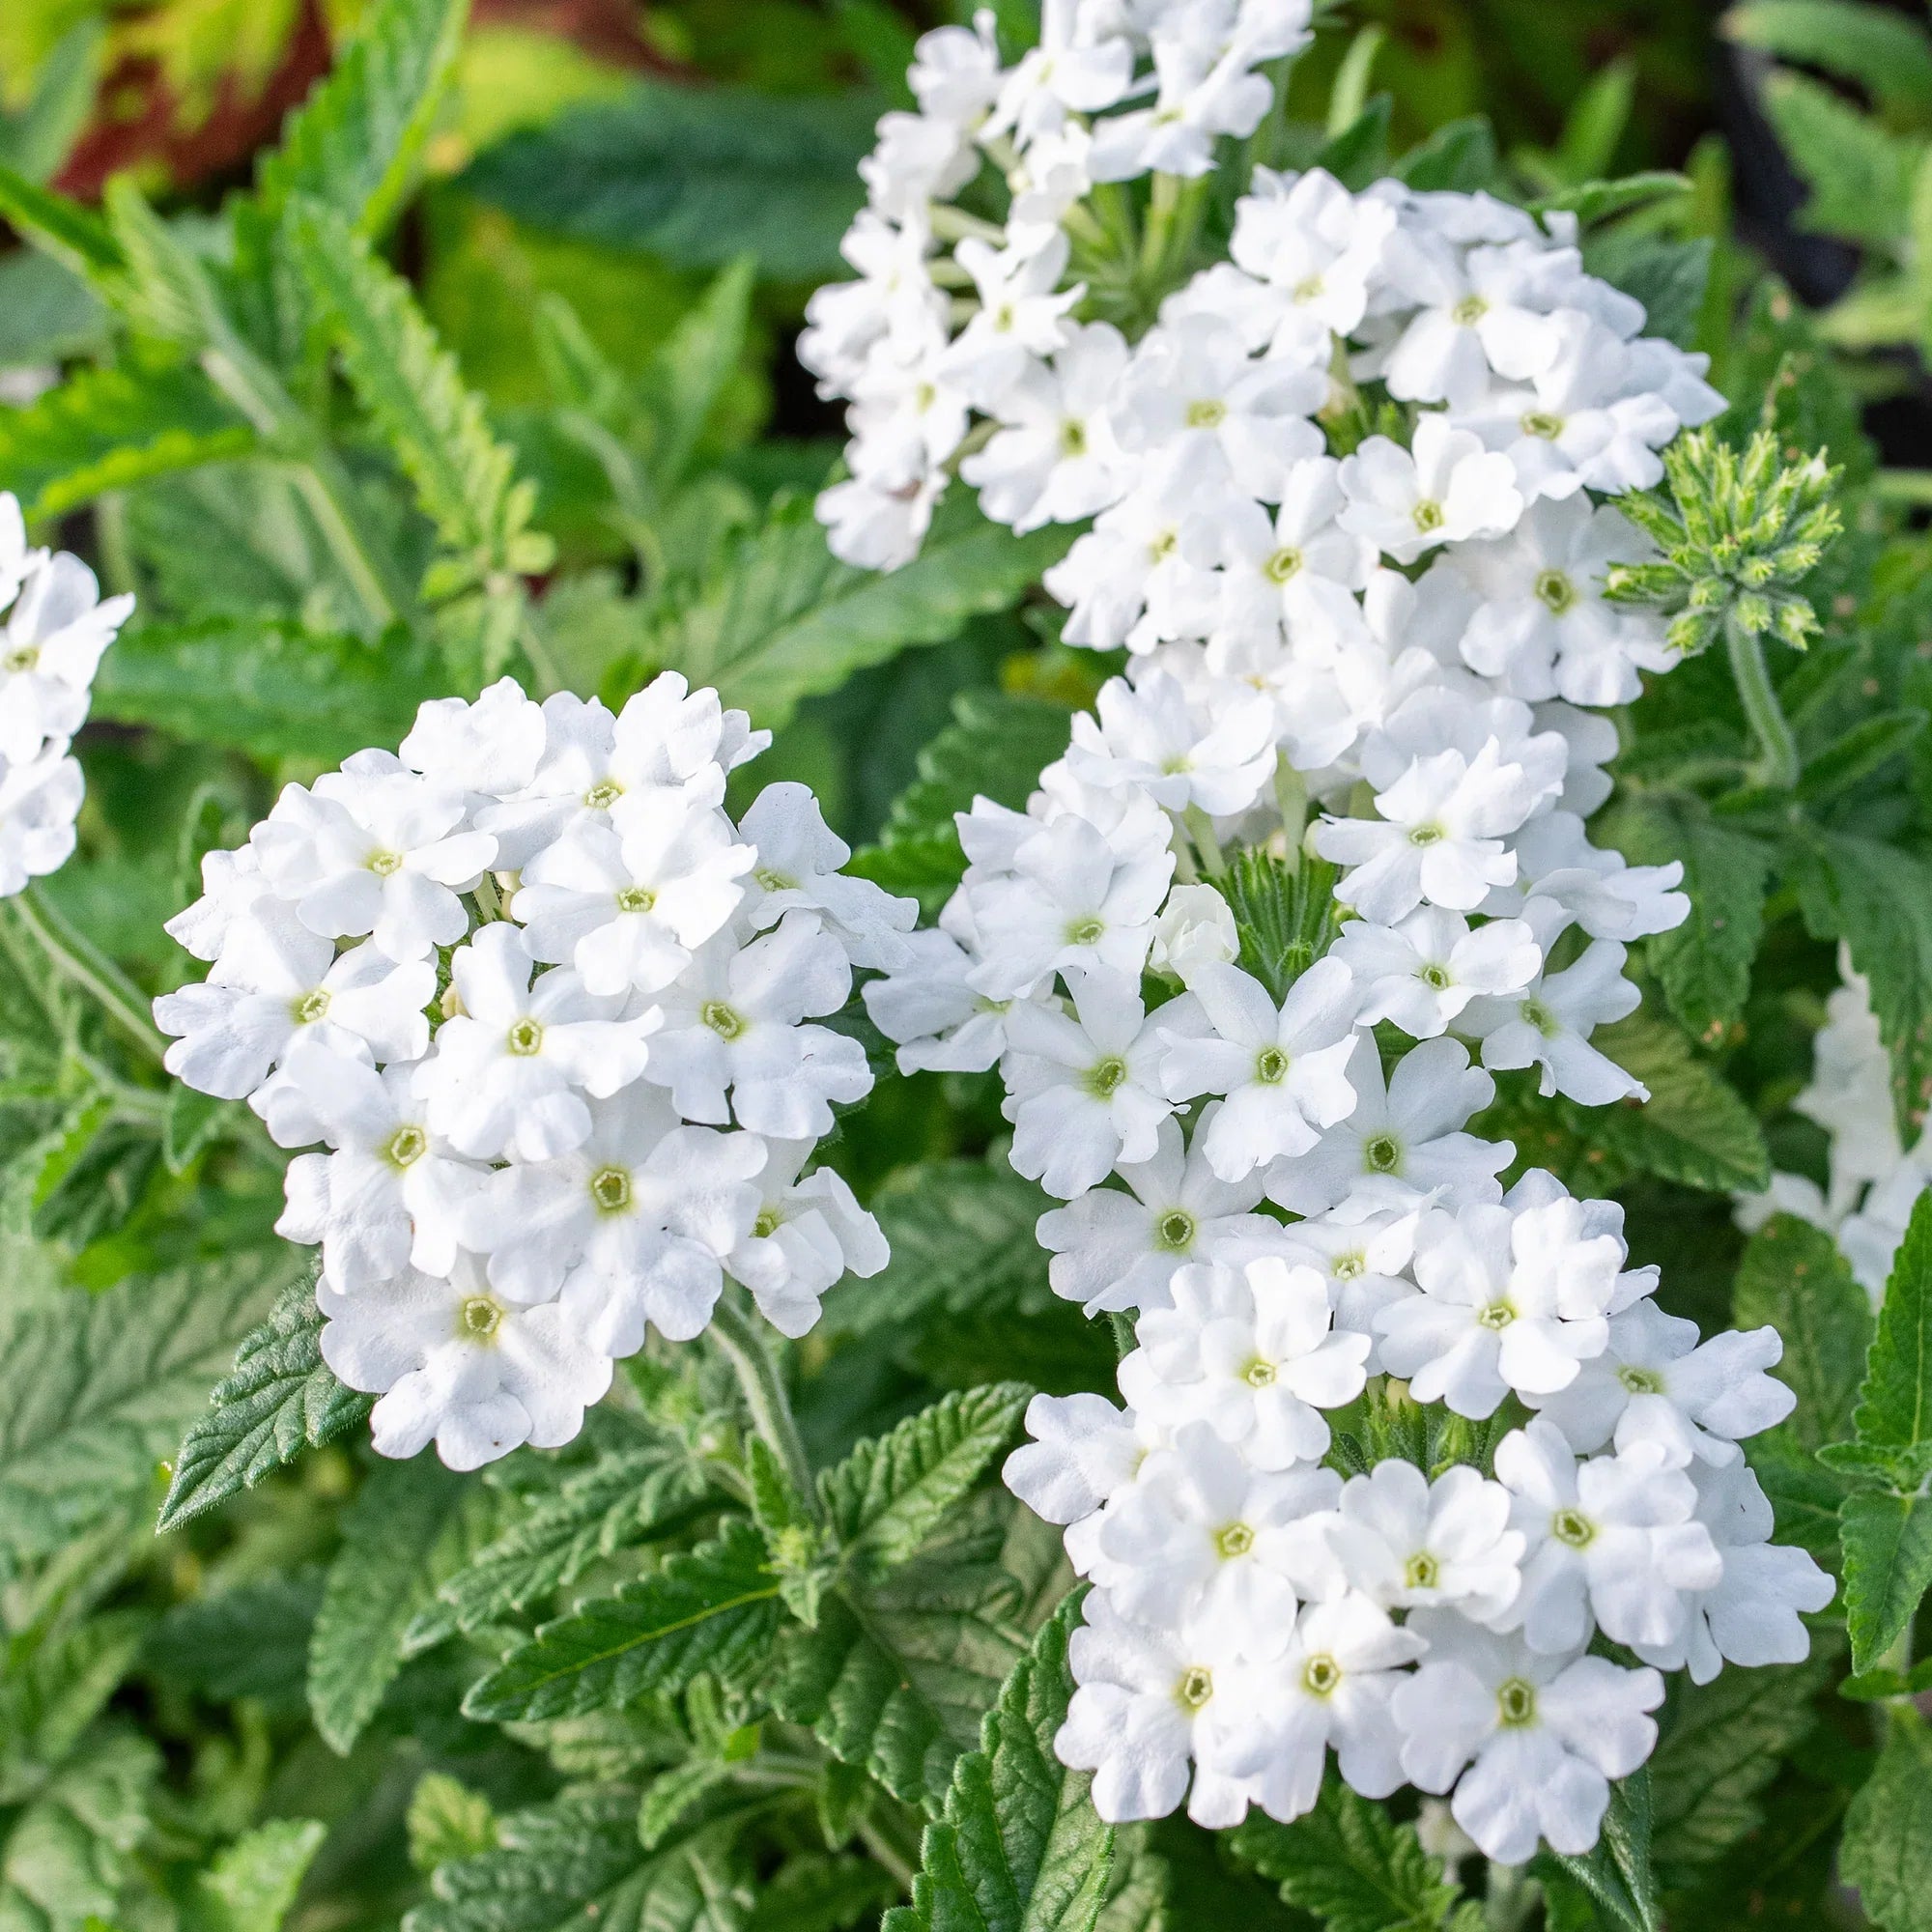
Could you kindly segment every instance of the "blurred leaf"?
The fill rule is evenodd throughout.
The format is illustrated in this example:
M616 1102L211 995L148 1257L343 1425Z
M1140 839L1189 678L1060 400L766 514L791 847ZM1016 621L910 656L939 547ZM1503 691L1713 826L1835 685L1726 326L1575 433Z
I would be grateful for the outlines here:
M219 1852L207 1872L199 1876L186 1912L184 1932L278 1932L328 1828L314 1820L277 1820L258 1827Z
M1721 31L1736 43L1824 71L1864 89L1879 105L1921 122L1932 120L1932 41L1922 25L1887 7L1849 0L1746 0L1723 14Z
M1841 236L1885 249L1895 246L1910 218L1913 179L1925 150L1925 142L1895 136L1817 80L1790 71L1778 71L1768 79L1761 93L1764 108L1789 158L1811 191L1799 216L1804 228Z
M1830 1235L1785 1214L1776 1214L1749 1238L1735 1288L1734 1318L1740 1329L1773 1324L1786 1343L1777 1376L1797 1392L1798 1406L1785 1427L1807 1448L1815 1450L1848 1435L1873 1329L1869 1302Z
M309 1637L321 1599L322 1573L311 1568L292 1576L273 1576L238 1583L212 1595L176 1604L149 1633L141 1655L144 1667L169 1683L219 1703L252 1697L277 1710L298 1712L304 1708Z
M1846 1818L1841 1858L1844 1881L1857 1888L1863 1911L1883 1932L1924 1932L1932 1923L1932 1732L1921 1716L1911 1707L1890 1708L1884 1747L1870 1778L1854 1799Z
M1689 348L1693 342L1711 273L1714 244L1708 238L1675 241L1649 235L1631 225L1620 225L1587 236L1583 254L1587 270L1602 276L1642 303L1647 313L1646 331Z
M418 1871L431 1874L441 1864L489 1852L497 1843L497 1820L489 1800L445 1773L428 1773L418 1781L410 1803L406 1820L411 1861Z
M1645 1768L1610 1785L1610 1802L1597 1845L1587 1854L1574 1856L1543 1852L1536 1862L1552 1866L1586 1889L1614 1926L1633 1932L1662 1932L1662 1923L1651 1865L1652 1801L1649 1769Z
M105 311L88 287L53 257L21 248L0 258L0 370L49 364L77 355L101 353L106 347Z

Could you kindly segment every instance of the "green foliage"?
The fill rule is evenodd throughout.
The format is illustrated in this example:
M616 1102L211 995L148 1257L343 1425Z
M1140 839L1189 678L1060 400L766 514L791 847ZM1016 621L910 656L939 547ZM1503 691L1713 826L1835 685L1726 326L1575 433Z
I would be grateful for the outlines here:
M1066 1660L1067 1637L1078 1621L1078 1601L1070 1600L1041 1630L1029 1655L1016 1665L983 1722L980 1747L957 1760L941 1819L926 1828L911 1905L887 1914L881 1932L1094 1932L1111 1876L1114 1832L1095 1816L1089 1798L1090 1777L1061 1766L1053 1751L1053 1737L1065 1719L1073 1686Z
M1762 100L1779 138L1812 190L1802 215L1807 227L1882 244L1909 228L1915 176L1925 150L1924 143L1896 137L1821 83L1797 72L1777 72L1766 85Z
M1883 1932L1924 1932L1932 1923L1932 1735L1921 1717L1908 1708L1892 1711L1884 1747L1872 1776L1854 1800L1846 1820L1842 1858L1844 1880L1857 1887L1863 1911Z
M1811 1451L1841 1440L1849 1430L1874 1325L1866 1296L1829 1234L1781 1213L1772 1218L1749 1240L1738 1271L1732 1314L1740 1329L1773 1325L1784 1340L1785 1351L1777 1373L1795 1391L1799 1402L1787 1427L1798 1441Z
M287 1289L267 1320L244 1337L235 1354L232 1372L214 1384L208 1412L187 1427L161 1510L160 1528L168 1529L198 1516L293 1459L305 1446L319 1448L366 1415L371 1401L345 1388L321 1361L319 1343L323 1322L308 1281Z
M327 1832L319 1822L289 1820L265 1824L224 1849L198 1881L187 1910L186 1932L278 1932Z
M1440 1862L1423 1849L1412 1827L1395 1822L1381 1806L1360 1798L1337 1777L1326 1778L1313 1811L1286 1826L1253 1812L1230 1841L1237 1857L1279 1887L1283 1900L1316 1916L1332 1932L1472 1932L1483 1923L1480 1907L1463 1901L1459 1886L1445 1877Z
M1593 1899L1610 1924L1634 1932L1662 1932L1662 1922L1651 1862L1653 1809L1650 1770L1647 1766L1611 1785L1610 1802L1598 1846L1581 1857L1542 1852L1535 1862L1538 1868L1553 1869L1579 1886Z
M1856 0L1747 0L1727 14L1723 30L1739 43L1828 71L1867 91L1880 105L1905 115L1932 118L1932 43L1905 18L1885 8Z

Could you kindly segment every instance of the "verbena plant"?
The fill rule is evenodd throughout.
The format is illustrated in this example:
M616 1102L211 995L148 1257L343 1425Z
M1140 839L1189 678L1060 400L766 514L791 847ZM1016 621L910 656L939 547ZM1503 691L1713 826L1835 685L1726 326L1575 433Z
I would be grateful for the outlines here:
M845 467L743 449L733 414L754 278L729 265L639 369L555 298L534 317L544 396L507 434L390 260L464 24L461 6L375 0L355 42L220 218L164 217L125 179L94 213L9 171L0 210L110 317L97 357L0 422L0 854L7 1393L0 1400L0 1927L404 1925L415 1932L1010 1927L1610 1927L1926 1920L1932 1886L1914 1629L1932 1570L1932 1210L1921 1207L1932 943L1920 542L1860 432L1854 387L1785 295L1715 242L1709 180L1593 178L1605 91L1559 151L1503 161L1474 120L1392 156L1372 32L1350 43L1321 127L1287 109L1313 23L1296 0L1017 6L873 56L912 61L845 249L860 277L812 297L800 356L853 412ZM968 686L857 853L824 823L810 705L917 646L947 646ZM889 770L929 700L886 684L843 723ZM612 133L596 109L497 164L529 185ZM1823 63L1832 8L1761 7L1738 27ZM97 574L39 536L86 506Z

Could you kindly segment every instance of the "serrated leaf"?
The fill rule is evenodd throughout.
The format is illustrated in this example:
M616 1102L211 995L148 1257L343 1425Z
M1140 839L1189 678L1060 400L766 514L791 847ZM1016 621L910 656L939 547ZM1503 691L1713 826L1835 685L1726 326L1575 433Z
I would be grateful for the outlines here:
M1932 1732L1918 1714L1910 1708L1893 1708L1876 1769L1852 1802L1846 1817L1840 1863L1845 1882L1856 1887L1864 1914L1884 1932L1925 1932L1932 1927Z
M1735 43L1828 71L1866 89L1879 103L1921 119L1932 117L1932 43L1919 24L1881 5L1856 4L1854 0L1746 0L1723 14L1722 31Z
M150 1796L161 1765L158 1750L147 1739L104 1726L96 1730L28 1804L12 1813L0 1828L0 1925L36 1932L79 1932L88 1918L117 1913L124 1883L133 1875L133 1853L147 1832Z
M484 1854L497 1846L498 1834L497 1819L489 1799L445 1773L428 1773L417 1782L405 1818L411 1861L417 1871L429 1874L444 1863Z
M842 1558L853 1575L873 1577L909 1560L1008 1445L1033 1391L1011 1382L948 1394L938 1403L900 1423L885 1436L860 1443L840 1465L821 1475L819 1487L826 1516L840 1541Z
M491 1492L423 1455L409 1461L378 1463L342 1520L342 1545L328 1571L309 1647L308 1700L316 1730L337 1754L346 1754L376 1712L404 1660L403 1639L412 1620L486 1534L496 1506Z
M372 1399L345 1388L322 1362L318 1341L324 1324L309 1282L288 1288L266 1321L242 1338L230 1373L216 1383L209 1400L212 1409L188 1426L160 1513L159 1528L165 1531L191 1520L293 1459L303 1446L318 1447L345 1432L368 1412Z
M445 591L466 582L485 584L546 566L549 543L530 529L535 486L515 479L515 452L494 436L483 401L466 386L455 359L442 346L407 283L379 261L340 213L311 203L297 207L291 235L296 258L326 317L346 375L374 426L413 486L418 502L462 576L448 579Z
M286 621L212 617L180 624L143 624L127 633L103 661L95 695L95 715L112 722L156 726L185 741L238 749L268 762L280 758L339 759L373 742L394 742L407 732L422 700L445 693L449 676L425 646L399 632L373 643L347 633L321 633Z
M752 1907L753 1893L743 1863L732 1850L737 1825L730 1819L706 1824L651 1853L644 1850L637 1835L638 1791L625 1785L582 1790L500 1820L497 1848L438 1866L432 1882L433 1900L409 1912L403 1932L577 1932L593 1925L597 1932L741 1932Z
M1590 180L1560 190L1532 204L1538 214L1561 210L1575 214L1580 226L1587 228L1632 210L1650 205L1665 197L1689 193L1693 185L1686 176L1672 171L1655 171L1610 180Z
M258 1827L216 1853L209 1871L198 1875L185 1912L184 1932L278 1932L328 1829L322 1822L310 1820L276 1820Z
M1761 92L1761 102L1792 164L1811 191L1798 217L1802 227L1885 247L1894 246L1909 220L1913 176L1925 150L1924 141L1896 135L1819 81L1787 70L1770 75Z
M1639 797L1618 811L1613 843L1634 864L1684 864L1683 889L1691 899L1691 916L1674 930L1655 935L1645 942L1644 958L1660 980L1670 1009L1693 1036L1714 1042L1742 1013L1762 928L1764 905L1772 869L1772 853L1760 840L1721 824L1691 804L1656 797Z
M1066 551L1070 531L1053 526L1020 539L985 519L963 497L944 505L917 559L887 575L859 569L834 558L809 500L794 498L776 505L762 525L740 539L717 581L656 622L640 648L649 667L679 669L695 684L715 685L726 704L747 707L759 725L781 726L804 697L837 689L855 671L880 664L911 647L951 641L974 616L1005 609Z
M1561 1111L1577 1136L1642 1172L1710 1192L1760 1191L1770 1183L1769 1154L1755 1115L1711 1065L1698 1059L1685 1035L1665 1021L1640 1012L1596 1034L1591 1042L1649 1088L1650 1100L1622 1102L1595 1110L1565 1102Z
M814 282L841 273L838 243L864 197L856 163L871 146L879 102L861 95L776 98L726 87L695 88L644 81L622 99L568 109L542 128L515 134L478 158L462 179L465 190L532 225L622 248L644 250L683 267L721 268L740 253L753 256L768 280Z
M1837 1668L1836 1646L1819 1639L1808 1661L1793 1665L1726 1670L1710 1683L1699 1687L1674 1677L1657 1748L1649 1764L1653 1810L1653 1852L1666 1883L1678 1888L1758 1828L1765 1815L1756 1799L1817 1721L1811 1703L1829 1686Z
M289 1575L242 1581L213 1595L174 1605L149 1634L141 1653L144 1667L170 1685L220 1703L251 1698L279 1710L304 1708L309 1639L321 1600L323 1577L319 1567Z
M926 1827L920 1871L913 1880L912 1904L887 1914L880 1932L1093 1932L1105 1900L1112 1867L1114 1833L1092 1808L1090 1775L1067 1770L1056 1757L1052 1741L1065 1719L1074 1687L1067 1663L1067 1638L1079 1620L1078 1601L1070 1600L1042 1628L1028 1656L1015 1666L981 1727L980 1746L956 1762L941 1819Z
M716 1540L668 1561L657 1571L544 1627L469 1691L463 1709L473 1718L532 1720L573 1717L624 1706L648 1691L682 1689L698 1671L710 1671L728 1682L743 1681L756 1673L781 1621L778 1581L767 1568L764 1541L748 1521L728 1518Z
M1384 1807L1362 1799L1332 1775L1324 1782L1313 1811L1287 1826L1253 1812L1229 1839L1236 1856L1279 1887L1283 1900L1320 1918L1330 1932L1425 1932L1449 1925L1462 1898L1459 1886L1445 1877L1441 1863L1423 1849L1413 1827L1392 1819Z
M84 205L39 185L11 167L0 166L0 215L21 238L98 288L116 275L124 266L121 251L103 221Z
M23 408L0 410L0 474L31 522L64 516L102 494L181 470L245 456L255 448L255 435L193 367L167 364L146 370L125 366L80 368Z
M1813 1451L1848 1435L1874 1327L1868 1300L1830 1235L1791 1216L1778 1213L1751 1236L1739 1268L1734 1293L1734 1318L1740 1329L1773 1324L1786 1343L1776 1375L1797 1392L1798 1406L1786 1426L1801 1444Z
M1932 1580L1932 1499L1876 1489L1859 1489L1845 1498L1839 1513L1843 1553L1843 1590L1854 1669L1862 1672L1878 1665L1898 1636L1908 1628Z
M1544 1852L1537 1861L1551 1864L1590 1894L1611 1925L1633 1932L1662 1932L1662 1924L1651 1864L1652 1802L1648 1768L1640 1768L1634 1775L1613 1782L1599 1842L1591 1852L1578 1856Z
M0 1681L0 1805L16 1804L33 1794L48 1774L68 1757L119 1685L141 1645L149 1620L144 1613L124 1610L99 1614L55 1635L26 1634L14 1638Z
M0 1314L0 1357L8 1366L0 1398L0 1549L24 1557L51 1550L104 1515L141 1506L167 1456L237 1344L297 1264L289 1250L280 1248L127 1283L99 1294L71 1292L51 1304Z
M795 1626L784 1632L773 1704L786 1719L810 1725L821 1743L842 1761L862 1767L901 1801L937 1810L944 1803L957 1756L977 1743L981 1719L1025 1645L1007 1621L1014 1594L1012 1582L998 1567L998 1525L990 1536L954 1517L951 1544L913 1560L871 1588L849 1587L825 1596L815 1630Z
M1853 1422L1858 1447L1896 1455L1901 1462L1917 1466L1932 1452L1932 1195L1919 1196L1889 1276Z
M1707 236L1676 241L1645 232L1644 223L1631 222L1599 229L1585 239L1584 266L1642 303L1646 312L1645 333L1663 337L1686 349L1693 343L1710 278L1715 242Z

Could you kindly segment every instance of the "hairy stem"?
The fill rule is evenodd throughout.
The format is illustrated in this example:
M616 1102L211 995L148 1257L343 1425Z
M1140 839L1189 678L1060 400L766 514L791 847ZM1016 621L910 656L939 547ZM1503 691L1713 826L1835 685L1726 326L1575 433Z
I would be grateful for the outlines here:
M810 1463L778 1366L758 1326L728 1299L721 1298L713 1314L711 1332L731 1362L738 1377L754 1428L780 1461L808 1508L816 1516L819 1508Z
M1743 629L1733 616L1726 616L1724 630L1730 665L1743 706L1761 757L1754 777L1765 786L1781 790L1794 789L1800 777L1801 761L1795 737L1779 702L1766 664L1761 639Z
M34 885L14 900L16 913L42 950L66 977L91 995L134 1044L159 1065L167 1043L153 1023L146 1000L122 970L71 923Z

